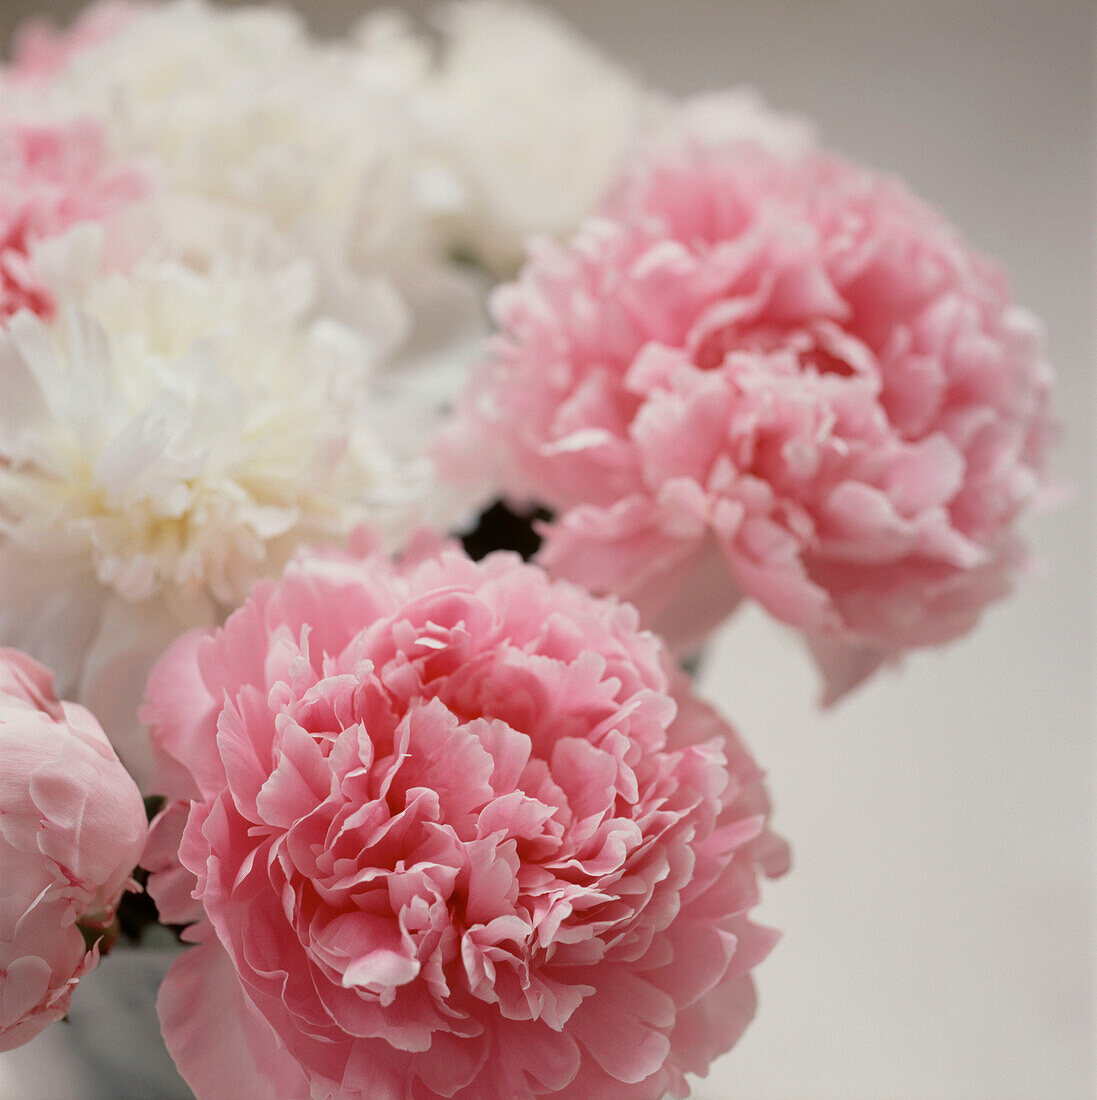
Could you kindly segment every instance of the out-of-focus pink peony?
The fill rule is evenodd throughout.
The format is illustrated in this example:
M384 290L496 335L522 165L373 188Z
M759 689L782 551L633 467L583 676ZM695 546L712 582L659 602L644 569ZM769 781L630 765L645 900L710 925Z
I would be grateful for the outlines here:
M136 16L146 9L148 5L130 0L100 0L84 10L70 27L58 29L47 20L33 18L20 25L15 35L12 62L6 74L15 81L46 81L62 70L79 53L108 39L121 30Z
M98 936L113 920L115 908L141 855L146 836L146 818L142 798L93 716L81 706L55 700L51 672L21 653L0 648L0 992L0 1052L23 1044L66 1013L75 984L98 963ZM97 941L88 949L84 933Z
M654 635L638 632L635 610L547 579L543 570L501 553L475 565L457 549L421 547L395 566L377 554L301 553L277 585L265 582L221 630L186 634L166 653L150 678L145 715L166 758L166 793L191 801L188 820L179 802L159 820L149 862L162 869L176 844L198 907L181 887L183 871L151 882L166 920L206 919L189 933L198 942L169 971L158 1001L164 1034L179 1068L201 1100L234 1096L505 1100L544 1095L579 1098L686 1096L683 1073L699 1073L733 1044L755 1011L751 969L769 952L776 934L750 923L758 869L779 874L787 865L786 847L765 830L768 806L759 771L726 724L689 694Z
M58 235L80 221L103 221L150 191L150 176L138 166L110 167L104 130L97 122L83 120L61 124L35 124L8 121L0 125L0 323L24 307L45 318L53 315L54 295L29 259L34 243Z
M967 247L952 228L895 181L860 169L806 142L777 147L719 131L720 100L707 98L702 111L686 109L676 137L664 136L621 186L599 219L590 220L566 246L541 241L517 283L497 291L493 310L503 335L468 391L463 427L478 448L496 447L503 489L556 511L540 559L553 573L636 602L646 622L680 648L695 645L746 595L807 635L834 699L904 648L942 642L969 630L986 604L1004 594L1022 553L1013 522L1039 491L1049 438L1050 370L1041 357L1039 325L1012 305L1003 274Z

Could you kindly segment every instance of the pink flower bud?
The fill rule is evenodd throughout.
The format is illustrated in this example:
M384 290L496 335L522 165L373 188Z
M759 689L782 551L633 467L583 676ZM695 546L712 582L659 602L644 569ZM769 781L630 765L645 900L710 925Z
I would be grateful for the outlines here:
M0 649L0 984L0 1052L25 1043L67 1012L73 987L98 961L98 943L88 948L82 929L93 939L109 925L143 848L147 827L142 797L94 717L84 707L55 700L51 672L16 650Z

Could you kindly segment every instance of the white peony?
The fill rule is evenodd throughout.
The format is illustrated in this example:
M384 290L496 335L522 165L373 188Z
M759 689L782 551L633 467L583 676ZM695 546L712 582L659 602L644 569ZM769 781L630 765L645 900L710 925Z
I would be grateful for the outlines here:
M510 274L522 259L525 239L534 234L566 234L601 201L650 115L658 111L657 99L564 22L535 5L494 0L470 0L445 6L437 15L444 37L439 65L416 99L425 150L434 157L440 172L450 172L453 183L448 224L454 246L467 251L501 275Z
M90 116L103 123L119 160L147 164L161 185L153 235L160 246L200 270L228 251L270 266L306 256L315 266L323 311L365 332L398 367L436 355L448 365L457 355L462 363L483 328L480 288L451 264L435 231L438 199L434 173L421 157L411 111L412 96L426 78L430 51L399 16L383 12L364 21L354 40L322 44L309 36L299 18L287 10L256 7L229 9L200 0L177 0L137 9L111 33L72 52L48 82L8 87L7 107L23 115Z
M301 542L342 537L363 520L377 526L394 546L432 511L432 468L407 441L407 420L397 396L374 396L370 343L361 333L317 313L317 271L307 260L270 270L226 257L200 272L174 259L147 257L126 273L97 273L97 229L85 225L42 247L36 257L60 292L60 309L51 323L22 311L0 337L0 637L55 667L61 693L74 693L101 718L124 761L143 785L150 779L148 753L133 719L145 674L160 647L185 626L213 623L242 599L257 579L275 571Z
M398 99L408 75L386 68L387 80L370 79L369 52L317 44L308 37L299 18L287 10L258 7L226 9L198 0L176 0L167 4L138 9L111 34L72 53L63 69L39 89L43 105L96 116L108 126L122 155L152 157L171 187L263 212L275 225L287 230L303 220L350 214L365 174L378 175L377 165L397 155L399 127L388 108Z

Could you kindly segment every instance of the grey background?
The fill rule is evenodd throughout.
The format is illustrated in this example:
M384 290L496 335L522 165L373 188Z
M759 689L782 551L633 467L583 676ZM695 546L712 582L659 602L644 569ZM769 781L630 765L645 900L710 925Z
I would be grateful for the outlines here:
M696 1090L705 1100L873 1100L925 1098L1081 1098L1095 1095L1094 947L1095 596L1093 456L1097 212L1094 5L1080 0L909 0L728 0L555 0L550 4L648 81L675 93L749 82L776 106L810 115L829 144L859 160L899 174L1011 271L1017 297L1047 322L1049 356L1058 369L1064 438L1056 465L1074 501L1028 525L1043 566L970 637L943 650L912 655L901 672L881 676L831 714L818 715L809 661L780 627L749 612L718 637L703 679L704 689L732 716L770 775L779 827L796 847L795 872L766 889L759 918L783 929L786 937L759 971L760 1014L739 1045ZM0 1096L84 1100L82 1087L41 1077L46 1061L64 1062L55 1030L0 1062ZM334 2L303 5L317 30L336 32L368 6ZM5 29L27 12L71 12L78 4L0 0Z

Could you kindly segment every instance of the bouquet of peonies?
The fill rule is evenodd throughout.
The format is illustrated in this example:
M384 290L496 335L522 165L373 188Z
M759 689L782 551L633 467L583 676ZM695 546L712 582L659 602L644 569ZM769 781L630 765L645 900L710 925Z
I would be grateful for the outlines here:
M391 12L370 15L340 42L315 41L285 10L103 1L66 29L25 26L0 80L0 1044L19 1046L66 1013L81 978L121 943L183 942L156 1002L165 1044L198 1100L244 1097L487 1100L681 1097L738 1038L755 1013L754 971L777 938L752 920L760 879L788 869L760 770L728 723L697 695L687 673L713 630L747 600L791 626L811 649L830 704L907 651L964 635L1026 561L1016 521L1046 493L1051 384L1037 322L1012 303L1003 274L903 186L823 149L809 126L738 89L678 101L645 88L537 7L473 0L441 8L431 34Z

